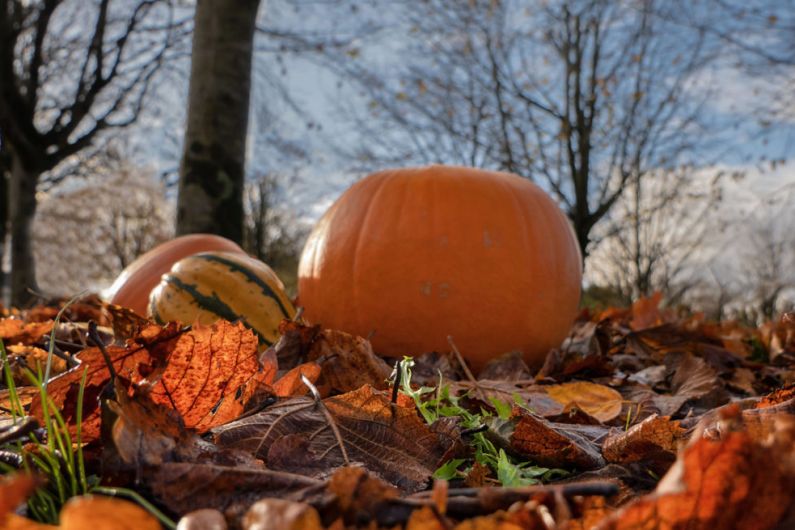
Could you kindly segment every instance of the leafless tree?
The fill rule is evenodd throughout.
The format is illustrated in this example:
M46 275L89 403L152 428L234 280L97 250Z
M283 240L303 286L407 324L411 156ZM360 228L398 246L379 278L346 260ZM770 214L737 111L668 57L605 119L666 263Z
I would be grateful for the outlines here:
M783 307L786 302L783 297L787 290L795 289L795 237L791 232L771 222L755 226L750 233L750 245L741 255L741 282L747 295L747 304L748 312L756 316L757 320L771 320Z
M286 204L283 180L276 175L265 175L247 184L246 192L246 215L244 245L245 250L273 268L284 282L288 289L294 290L296 282L296 272L302 246L308 232L307 226L299 220Z
M91 170L92 176L45 193L45 198L41 199L33 227L35 256L38 264L38 284L46 295L72 295L87 289L99 289L107 285L136 257L173 235L173 210L167 199L164 187L149 170L135 166L126 156L120 157L118 152L104 151L83 163L84 170Z
M10 160L9 185L11 252L11 299L18 305L29 299L36 275L30 228L37 208L37 188L45 176L54 174L75 155L93 146L104 132L130 125L139 117L155 74L169 58L170 52L180 53L175 44L182 38L190 21L177 19L170 0L132 0L112 3L108 0L0 0L0 126L3 148Z
M352 156L368 165L438 162L481 166L514 172L537 181L565 206L585 256L590 251L594 226L610 212L629 183L637 182L658 171L677 167L690 159L702 128L702 99L692 90L696 73L710 58L703 52L700 32L684 31L656 14L665 2L653 0L558 0L531 4L514 0L457 2L453 0L431 0L420 3L408 1L395 17L407 32L406 44L386 67L371 66L366 60L350 61L343 68L357 83L369 104L367 115L355 115L355 125L362 134L361 149Z
M717 171L710 179L708 174L694 179L691 167L682 167L675 170L654 172L646 178L629 183L626 192L599 231L602 242L593 255L592 265L588 272L591 279L620 295L626 304L657 291L663 292L668 303L675 304L681 302L688 289L705 280L698 271L707 257L703 255L708 237L713 236L719 221L713 215L721 201L721 183L723 174Z

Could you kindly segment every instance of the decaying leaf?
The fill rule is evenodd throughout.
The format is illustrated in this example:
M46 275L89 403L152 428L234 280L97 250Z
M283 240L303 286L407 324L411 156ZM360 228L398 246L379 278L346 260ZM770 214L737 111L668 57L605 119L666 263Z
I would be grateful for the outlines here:
M385 389L391 369L381 358L375 355L370 344L366 339L335 330L323 330L316 326L309 326L285 319L280 325L281 338L272 348L282 367L289 368L308 362L316 362L322 369L317 381L318 390L325 396L352 391L367 383L377 389Z
M6 345L17 344L21 344L30 345L37 342L44 336L48 334L53 330L54 323L51 319L43 322L26 322L22 320L14 318L2 318L0 321L0 337Z
M623 404L623 396L615 390L606 386L584 381L577 381L545 387L547 394L565 407L576 407L602 422L608 422L616 418L621 412Z
M242 516L252 504L265 497L270 497L322 505L322 500L326 495L324 482L310 477L267 469L263 466L257 466L250 463L246 465L206 463L177 462L164 464L152 469L147 476L147 482L152 491L162 504L175 513L187 513L202 508L213 508L233 516Z
M627 464L635 462L640 462L651 467L656 473L661 474L665 472L675 460L679 442L684 440L686 431L676 422L667 417L652 415L623 433L607 437L602 446L602 454L608 462Z
M163 328L153 325L148 327L126 347L108 346L107 350L117 373L137 384L151 384L151 400L177 411L182 418L185 426L202 432L238 417L244 411L243 394L246 386L257 382L270 383L275 375L275 370L262 371L258 359L257 340L254 334L240 324L219 321L209 327L197 326L185 333L172 324ZM110 379L110 374L99 348L88 348L78 355L81 365L53 380L48 387L55 404L64 407L65 419L71 423L75 420L75 400L68 400L67 396L75 396L84 366L88 366L84 407L83 438L87 441L95 440L99 433L99 417L96 397ZM35 399L32 411L38 418L41 414L40 407Z
M369 386L365 386L358 390L326 399L320 404L309 398L294 398L277 404L260 413L219 427L214 430L216 443L221 447L229 447L249 451L266 461L269 468L316 476L326 476L329 470L357 462L372 472L405 491L415 491L422 488L453 447L455 440L451 434L434 432L418 416L414 408L391 403L387 395Z
M395 488L374 477L370 476L364 469L356 467L346 467L336 470L328 482L327 491L335 497L337 506L344 520L350 524L354 524L357 518L363 515L372 520L376 519L379 513L384 512L384 504L399 496L399 491Z
M731 431L719 440L697 438L684 451L653 494L636 501L599 525L600 530L634 530L638 529L667 530L730 530L739 528L772 529L793 506L795 491L795 447L792 436L792 418L781 418L783 424L778 439L768 443L755 442L745 431Z
M595 469L604 465L604 460L601 456L595 443L588 437L583 435L584 429L574 425L553 424L518 407L514 407L515 426L510 438L510 445L513 450L535 462L546 467L576 468L583 470Z

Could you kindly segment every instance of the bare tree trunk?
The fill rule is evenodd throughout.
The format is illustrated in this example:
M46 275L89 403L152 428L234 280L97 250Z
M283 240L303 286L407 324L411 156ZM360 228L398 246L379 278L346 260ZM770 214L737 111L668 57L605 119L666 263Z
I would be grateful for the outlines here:
M198 0L196 9L187 123L180 174L177 216L177 234L202 232L219 234L238 242L243 242L243 199L245 168L245 157L255 20L260 0Z
M27 305L34 297L33 292L37 291L36 275L32 241L32 224L37 206L36 197L37 172L24 164L20 158L12 153L12 161L8 191L11 244L10 300L11 304L19 307Z

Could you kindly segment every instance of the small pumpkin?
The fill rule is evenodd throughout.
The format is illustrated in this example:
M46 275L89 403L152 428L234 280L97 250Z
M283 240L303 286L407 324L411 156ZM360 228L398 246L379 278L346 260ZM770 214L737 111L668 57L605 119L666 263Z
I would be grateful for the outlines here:
M162 275L168 272L174 263L187 256L201 252L210 251L224 251L244 255L244 251L234 242L220 236L209 234L192 234L178 237L161 244L140 256L123 270L108 290L107 297L111 303L129 308L143 316L146 312L150 293L160 280Z
M459 350L477 370L493 357L512 350L520 350L529 364L540 365L549 349L558 346L570 330L579 303L582 268L580 251L568 220L551 198L529 181L512 174L459 167L437 166L390 170L372 174L353 185L329 209L311 232L301 257L298 282L299 300L309 321L371 338L378 353L395 357L450 350L447 337L452 336Z
M284 318L291 319L296 315L294 307L284 290L284 286L273 270L264 263L249 256L231 252L205 252L186 257L175 263L169 272L163 275L159 284L152 290L149 301L149 316L159 323L175 321L191 324L197 321L203 324L211 324L220 318L232 321L239 321L256 333L261 343L267 345L273 344L279 338L278 325Z

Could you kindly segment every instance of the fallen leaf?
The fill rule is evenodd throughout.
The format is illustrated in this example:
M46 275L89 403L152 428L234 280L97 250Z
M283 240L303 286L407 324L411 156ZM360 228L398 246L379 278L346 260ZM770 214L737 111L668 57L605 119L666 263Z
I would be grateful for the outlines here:
M52 331L54 324L52 320L41 322L26 322L22 320L14 318L2 318L0 321L0 338L6 345L17 344L21 344L30 345L39 341L44 336L48 334Z
M47 365L48 352L35 346L19 344L6 346L9 363L14 381L19 387L32 385L27 375L28 370L34 374L40 373L44 373ZM53 355L51 363L51 374L54 376L64 372L67 367L65 360Z
M379 389L385 389L391 369L381 358L375 355L370 344L366 339L335 330L322 330L315 326L308 326L285 319L280 326L281 339L271 348L282 367L293 367L300 363L315 362L321 369L316 385L322 396L326 396L353 391L367 384Z
M325 399L321 405L309 398L293 398L274 405L262 412L227 424L214 429L214 439L219 446L249 451L265 461L270 468L306 474L310 476L322 476L328 470L357 462L404 491L416 491L422 488L453 447L456 441L450 433L433 432L419 417L414 408L391 403L388 395L365 385L359 390ZM324 407L331 418L331 423L324 412Z
M525 380L529 380L532 376L530 370L524 360L521 352L516 351L507 353L489 361L483 369L478 373L478 380L495 380L509 382Z
M600 524L599 530L681 529L686 530L731 530L739 528L772 529L792 507L795 490L795 473L792 432L792 418L788 418L787 435L779 441L768 444L757 443L743 431L730 431L720 440L697 438L685 450L660 483L655 493L635 501Z
M40 482L32 475L24 473L12 473L0 477L0 522L8 514L10 514L32 494Z
M60 530L84 530L88 528L95 530L161 530L160 523L155 517L138 505L132 502L115 498L96 495L88 495L72 498L65 504L60 513Z
M317 510L307 504L283 499L267 498L254 503L248 510L243 518L242 525L243 530L324 530Z
M269 383L276 370L262 370L258 361L257 342L255 335L241 324L219 321L211 326L197 326L184 333L173 324L163 328L153 325L148 327L126 347L108 346L107 350L118 374L137 384L151 384L151 401L173 408L182 418L186 427L202 432L240 416L244 409L243 395L246 385L252 385L251 381ZM72 426L75 421L75 400L68 400L67 396L76 396L83 369L88 365L84 406L83 436L85 441L95 440L99 434L99 414L96 398L101 390L110 380L110 374L99 348L89 348L79 354L80 366L52 380L48 389L56 405L64 408L64 417ZM41 419L41 407L35 398L32 407L32 414Z
M445 526L438 515L429 507L425 506L412 512L405 526L405 530L447 530L449 526Z
M662 300L662 293L658 291L645 298L641 298L634 302L631 309L631 315L630 326L632 330L637 331L658 326L671 319L671 315L669 311L660 310L659 306Z
M225 465L209 463L179 462L164 464L152 469L147 475L147 483L162 505L176 513L187 513L202 508L211 508L221 511L231 518L241 517L251 505L265 497L272 497L301 502L320 502L325 496L325 482L301 475L267 469L262 466Z
M335 497L337 506L343 520L349 524L356 524L357 519L364 518L371 520L376 520L377 516L385 511L385 506L390 500L398 498L400 493L397 489L379 479L368 474L364 469L357 467L344 467L335 471L328 482L327 491Z
M677 421L671 421L669 417L663 417L652 415L641 422L631 427L628 431L608 437L602 445L602 454L608 462L626 464L637 462L642 462L647 465L657 474L664 474L676 459L678 445L685 437L686 432Z
M113 304L108 303L103 306L104 311L107 315L110 322L110 326L113 331L114 340L118 344L123 344L128 340L133 338L140 333L141 330L151 323L149 320L139 315L132 310L128 308Z
M475 383L468 381L457 381L449 384L451 395L460 396L468 393L472 398L480 395L487 400L496 399L510 406L518 401L532 412L545 417L558 415L563 413L565 406L546 393L546 386L518 384L512 382L496 380L479 380Z
M549 396L566 407L573 405L602 422L608 422L616 418L621 412L623 404L623 398L619 392L606 386L584 381L559 384L546 387L546 391Z
M688 353L683 355L677 364L675 372L671 381L672 396L686 398L685 403L695 407L710 409L726 403L729 399L722 382L715 370L702 359Z
M582 434L583 430L574 425L554 424L532 414L521 408L514 407L513 411L515 424L512 432L509 437L511 449L540 465L547 467L566 468L575 468L583 470L595 469L604 465L604 461L596 445L592 440Z

